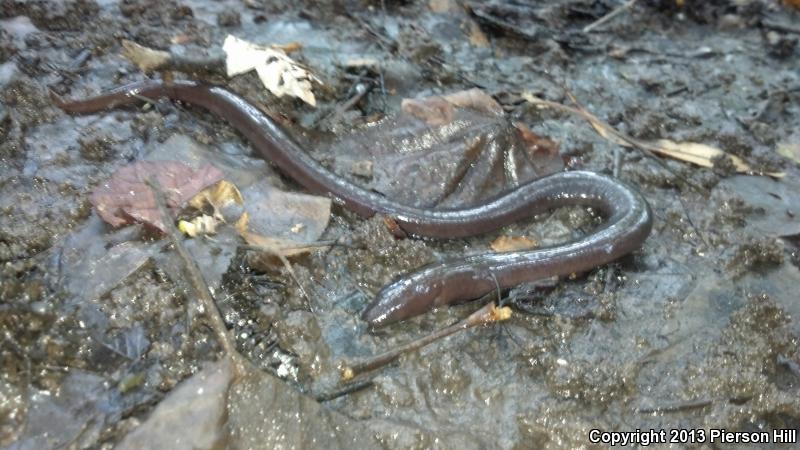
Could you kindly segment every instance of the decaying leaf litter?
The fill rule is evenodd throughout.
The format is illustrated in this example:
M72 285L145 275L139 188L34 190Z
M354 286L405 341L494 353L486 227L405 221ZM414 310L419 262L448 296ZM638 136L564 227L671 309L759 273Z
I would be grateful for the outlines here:
M479 87L499 101L509 118L554 141L568 166L611 171L616 147L576 116L527 106L522 95L579 106L636 141L694 142L720 149L747 161L756 172L785 173L782 179L734 175L737 166L718 162L712 170L617 150L620 177L638 184L658 213L656 229L643 250L620 263L546 289L524 286L510 293L537 314L516 314L502 325L462 333L412 354L372 378L370 387L318 404L296 393L331 393L338 362L374 355L467 316L477 305L450 308L370 336L357 316L374 291L396 274L444 256L482 250L500 236L526 237L546 246L592 226L596 220L583 210L565 210L479 238L453 242L396 241L379 218L364 222L337 208L318 239L343 243L314 252L292 263L299 285L284 273L250 272L235 233L185 241L208 281L237 348L256 367L289 380L291 387L266 374L248 384L259 403L240 402L231 394L229 408L252 408L249 423L236 423L235 442L268 442L329 439L330 426L339 426L338 442L397 447L521 448L549 444L568 448L584 443L589 428L713 427L798 427L797 326L795 232L797 166L783 155L798 138L792 116L797 114L796 35L788 30L797 13L772 3L685 6L640 4L584 34L583 30L619 5L564 2L541 7L510 4L437 2L375 8L347 17L317 6L304 11L237 8L238 21L216 4L196 2L180 7L59 2L45 12L27 4L4 11L3 118L4 177L3 268L5 377L6 417L27 427L6 428L1 442L39 448L121 441L169 390L213 359L219 348L181 275L165 241L142 241L136 226L110 231L92 213L88 194L120 167L160 151L169 154L161 160L198 161L239 168L240 179L267 180L287 192L297 188L248 154L248 144L210 116L161 101L145 109L74 118L60 115L47 100L48 85L74 98L145 76L123 58L115 29L132 29L129 41L195 56L233 35L266 45L301 44L291 55L322 80L315 109L264 92L255 76L207 78L244 94L292 130L320 161L389 195L404 194L379 172L389 163L377 159L368 171L357 149L376 123L402 121L400 100ZM444 172L469 166L468 156L436 159ZM50 425L61 431L42 438L43 417L60 417ZM320 410L332 415L325 426L313 419ZM441 192L421 200L442 204ZM309 422L287 420L299 411Z

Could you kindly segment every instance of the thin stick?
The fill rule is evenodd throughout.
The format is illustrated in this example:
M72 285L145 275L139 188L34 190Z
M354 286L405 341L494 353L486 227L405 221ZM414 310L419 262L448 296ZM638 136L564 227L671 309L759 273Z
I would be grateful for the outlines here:
M631 8L638 0L631 0L626 3L616 8L604 16L592 23L583 28L582 31L583 33L587 33L591 31L601 25L611 20L617 16Z
M370 379L362 380L349 383L336 390L316 395L315 398L318 402L326 402L351 393L364 389L373 385L375 383Z
M622 153L619 146L614 147L613 169L612 173L615 178L619 178L623 157Z
M712 401L708 399L699 399L697 400L652 408L637 408L634 412L645 414L678 412L696 409L704 408L711 405Z
M466 318L452 325L421 338L361 362L351 365L342 367L341 372L343 381L351 380L357 375L377 369L391 363L404 354L417 350L435 341L451 335L459 331L468 329L477 326L505 320L511 316L511 309L507 307L499 307L493 302L486 305Z
M629 136L617 130L609 124L586 110L576 102L577 107L572 107L555 102L543 99L531 95L529 96L524 96L525 100L535 105L539 105L574 114L583 118L592 125L601 137L619 145L636 148L654 160L663 168L669 172L682 182L700 192L707 192L708 190L697 184L676 173L664 163L661 159L656 156L661 150L657 147ZM570 96L575 102L574 97Z
M178 253L182 262L184 274L193 289L201 306L208 316L210 326L225 353L232 361L237 374L244 373L245 364L244 359L237 351L233 340L222 318L215 301L196 263L192 258L182 243L182 236L174 224L172 217L167 210L165 196L156 178L149 178L144 180L154 193L155 202L161 217L165 232Z

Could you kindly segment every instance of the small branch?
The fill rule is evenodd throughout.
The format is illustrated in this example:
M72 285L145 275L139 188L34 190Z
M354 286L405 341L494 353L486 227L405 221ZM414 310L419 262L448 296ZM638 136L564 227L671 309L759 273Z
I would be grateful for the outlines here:
M333 391L319 394L314 397L319 402L323 402L330 401L345 395L364 389L373 385L373 380L369 379L366 380L362 380L349 383Z
M182 236L174 224L173 218L168 211L164 194L156 178L149 178L145 182L153 191L156 205L160 214L166 233L179 255L183 266L183 271L189 283L193 288L203 310L207 314L210 326L225 353L232 361L237 374L243 374L245 370L245 359L236 351L235 343L228 330L222 318L215 301L197 265L182 243Z
M637 0L629 0L628 2L621 5L599 19L583 28L582 31L584 33L588 33L596 28L601 25L611 20L634 6Z
M416 340L361 362L350 365L346 365L341 368L342 380L348 381L360 374L380 368L394 361L402 355L419 349L435 341L451 335L459 331L468 329L477 326L505 320L511 316L511 309L507 307L499 307L493 302L488 304L461 321L455 324Z
M654 154L664 152L658 147L627 135L617 130L609 124L591 113L581 106L571 94L569 94L570 99L578 106L574 107L543 99L524 93L523 98L532 104L550 108L577 115L581 117L592 125L596 132L602 137L618 145L626 147L632 147L641 151L682 182L700 192L707 192L707 189L687 179L674 171L670 168L659 158Z
M712 401L708 399L699 399L692 401L679 403L651 408L638 408L634 410L638 413L644 414L665 413L669 413L686 411L696 409L704 408L711 405Z

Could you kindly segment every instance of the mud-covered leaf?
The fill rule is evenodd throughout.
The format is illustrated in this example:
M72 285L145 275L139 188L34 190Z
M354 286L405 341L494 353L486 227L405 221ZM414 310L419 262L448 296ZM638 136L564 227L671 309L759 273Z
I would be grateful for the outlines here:
M523 125L511 123L505 115L501 106L492 98L477 88L448 95L404 100L399 114L342 138L331 146L327 153L334 154L337 173L352 174L354 166L372 162L371 178L366 181L359 178L358 183L405 204L423 207L455 207L480 203L484 199L525 182L561 170L563 166L556 144L534 134Z
M329 198L291 192L284 192L266 183L258 183L243 191L246 212L236 223L237 230L249 244L262 247L266 250L279 253L284 256L292 256L310 251L311 247L302 246L317 241L327 226L330 219L331 202Z
M382 448L369 429L337 412L327 409L314 400L297 392L284 382L273 376L262 372L249 371L232 385L229 394L228 427L232 444L228 448L241 449L281 449L322 448L330 450L371 449Z
M121 414L119 402L113 398L118 395L114 389L109 389L104 378L98 375L71 368L55 391L31 387L27 400L27 414L23 419L25 424L20 427L20 437L9 447L4 448L41 450L71 448L87 448L91 447L108 423L118 421Z
M211 449L220 447L225 434L220 425L224 422L228 389L232 380L232 371L228 360L212 364L179 385L162 401L158 405L145 422L128 434L116 448L121 449L153 449L168 448L176 450Z
M208 186L218 182L223 176L222 172L212 166L205 166L195 170L178 161L160 161L156 162L140 161L119 169L105 182L95 188L90 199L99 215L107 222L115 227L137 222L146 224L163 231L164 227L156 207L152 190L145 181L152 177L159 183L167 198L167 204L174 216L186 202Z
M323 442L327 449L378 448L377 443L365 428L354 426L346 417L326 409L314 400L299 393L283 381L246 365L242 369L243 373L236 376L232 364L226 359L210 365L179 385L156 407L147 420L128 434L116 449L159 449L164 448L194 450L222 448L275 449L316 448Z

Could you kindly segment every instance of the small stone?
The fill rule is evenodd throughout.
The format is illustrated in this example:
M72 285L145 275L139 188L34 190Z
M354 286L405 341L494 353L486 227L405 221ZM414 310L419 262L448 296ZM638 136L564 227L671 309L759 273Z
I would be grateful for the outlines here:
M352 164L350 170L353 175L355 175L367 178L371 178L373 175L373 162L368 160L363 160L361 161L357 161Z
M222 27L239 27L241 24L241 16L237 11L233 10L227 10L218 14L217 19L217 24Z

